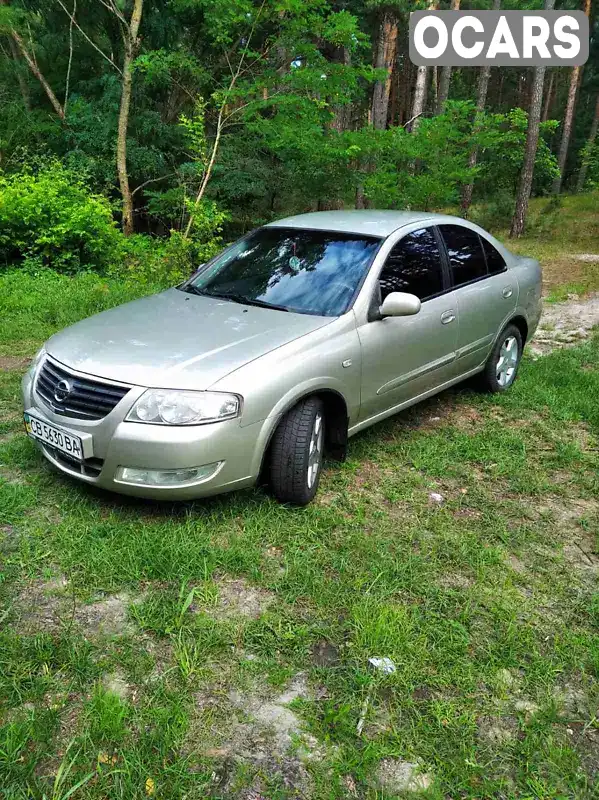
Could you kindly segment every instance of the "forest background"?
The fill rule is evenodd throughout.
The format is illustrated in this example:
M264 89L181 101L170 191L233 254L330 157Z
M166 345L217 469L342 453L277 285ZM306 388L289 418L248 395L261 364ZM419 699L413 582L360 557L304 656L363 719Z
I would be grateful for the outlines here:
M449 209L496 231L510 229L513 238L550 224L560 212L561 192L591 192L599 183L599 49L596 12L590 0L558 2L558 9L583 9L591 19L591 56L584 68L417 68L408 59L408 13L420 9L536 9L553 7L553 1L499 2L376 0L65 0L0 0L0 270L52 270L69 274L90 270L131 280L139 290L176 282L237 236L272 219L298 212L336 208ZM530 195L549 198L534 214L527 214Z

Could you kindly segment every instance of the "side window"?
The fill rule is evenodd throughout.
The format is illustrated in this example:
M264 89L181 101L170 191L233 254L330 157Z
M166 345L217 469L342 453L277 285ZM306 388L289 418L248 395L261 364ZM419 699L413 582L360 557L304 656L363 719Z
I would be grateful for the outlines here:
M487 268L483 249L478 234L474 231L459 225L441 225L439 227L447 248L453 284L457 286L479 279L487 275Z
M395 245L388 257L379 278L381 290L382 300L389 294L393 292L404 292L411 293L424 300L443 291L443 277L440 253L436 238L432 229L426 228L408 234Z
M506 264L504 259L495 247L482 236L480 238L483 245L488 267L488 272L492 275L502 273L506 268Z

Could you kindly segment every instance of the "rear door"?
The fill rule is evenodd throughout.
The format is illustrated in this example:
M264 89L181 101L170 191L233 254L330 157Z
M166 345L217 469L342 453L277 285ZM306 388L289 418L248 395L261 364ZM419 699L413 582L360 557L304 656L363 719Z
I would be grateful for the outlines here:
M374 298L377 307L390 292L407 292L417 295L422 302L421 312L413 316L389 318L364 322L358 329L362 350L362 400L360 420L369 419L428 391L453 378L458 334L458 313L453 293L447 294L448 282L442 255L442 245L434 227L424 227L407 233L398 241L390 252L377 279L381 297Z
M489 241L475 230L456 224L439 225L439 230L445 246L455 302L459 311L459 330L457 348L457 372L465 373L483 364L498 333L516 306L518 297L518 287L507 268L503 257Z

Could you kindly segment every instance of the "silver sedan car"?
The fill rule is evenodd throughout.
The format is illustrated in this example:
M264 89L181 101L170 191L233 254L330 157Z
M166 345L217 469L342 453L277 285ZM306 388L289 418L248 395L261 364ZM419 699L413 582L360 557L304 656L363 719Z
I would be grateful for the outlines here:
M317 491L324 455L343 460L349 436L471 376L480 375L480 382L493 393L507 390L515 380L524 345L537 328L541 311L541 270L538 261L514 255L484 230L462 219L435 214L369 210L303 214L268 224L234 243L180 286L95 315L53 336L42 348L22 382L25 428L54 467L79 480L116 492L159 499L192 499L251 486L264 476L278 500L299 505L310 503Z

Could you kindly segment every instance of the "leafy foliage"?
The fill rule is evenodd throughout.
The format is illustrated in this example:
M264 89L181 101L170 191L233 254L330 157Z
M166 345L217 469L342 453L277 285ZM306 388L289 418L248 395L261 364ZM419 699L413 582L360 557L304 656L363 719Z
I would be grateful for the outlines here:
M484 119L480 139L482 149L481 170L477 186L480 197L491 196L498 190L513 194L517 187L523 165L528 123L528 114L519 107L505 114L487 114ZM558 122L553 119L541 124L541 134L535 159L534 188L536 194L541 195L549 193L553 181L559 173L556 157L547 143L558 127Z
M472 108L471 103L449 103L446 113L422 121L415 133L409 133L403 128L389 129L382 138L382 152L373 154L377 169L366 176L365 189L375 206L397 208L417 208L427 211L452 205L458 201L460 188L474 174L468 163L469 154L474 141L470 119Z
M0 178L0 258L5 265L24 262L65 272L72 272L87 268L105 270L118 251L120 235L113 220L111 206L105 198L90 193L78 177L57 162L52 162L36 173L25 170Z
M340 6L327 0L157 0L144 2L139 49L134 53L132 106L127 129L127 170L134 200L135 230L152 238L144 242L138 237L126 247L105 231L97 237L90 218L108 220L98 208L110 209L118 223L120 195L115 148L122 85L123 41L119 23L109 4L80 0L76 7L76 25L69 22L70 4L28 0L13 0L0 8L0 103L0 171L3 197L11 185L9 223L0 253L5 266L29 261L71 272L80 268L139 270L141 280L152 282L160 270L153 254L167 259L161 274L174 276L207 257L219 244L275 217L303 211L354 206L358 195L376 207L436 209L456 205L463 185L475 180L475 200L488 218L502 219L510 212L523 161L527 128L528 74L515 68L493 76L482 124L474 130L474 108L479 70L458 68L452 72L451 97L444 114L435 115L435 80L428 79L428 104L414 131L409 124L414 70L402 49L410 12L427 7L425 0L372 0ZM72 190L49 195L44 212L28 233L16 220L17 186L29 197L46 171L38 167L50 161L62 176L74 176ZM569 171L577 169L583 155L589 162L588 186L599 181L596 151L581 153L591 125L589 97L596 93L597 71L592 57L584 72ZM534 195L547 194L556 175L557 121L544 122L535 165ZM397 23L399 48L389 77L375 57L386 19ZM390 78L387 129L376 131L370 123L374 88ZM87 223L77 219L70 237L51 221L69 219L66 209L88 187ZM12 34L20 35L46 82L66 111L62 121ZM566 81L558 82L550 111L558 117L565 104ZM133 4L126 0L115 7L128 19ZM173 230L194 242L165 242ZM478 168L469 167L469 153L479 147ZM531 0L525 6L540 9L540 0ZM199 208L194 203L205 179Z
M196 217L192 237L186 237L177 231L172 231L168 238L160 238L137 234L122 240L120 258L109 270L109 275L124 282L125 286L142 291L158 287L163 288L177 284L186 278L202 264L217 254L222 247L222 238L218 235L224 218L223 212L219 212L210 200L201 205Z

